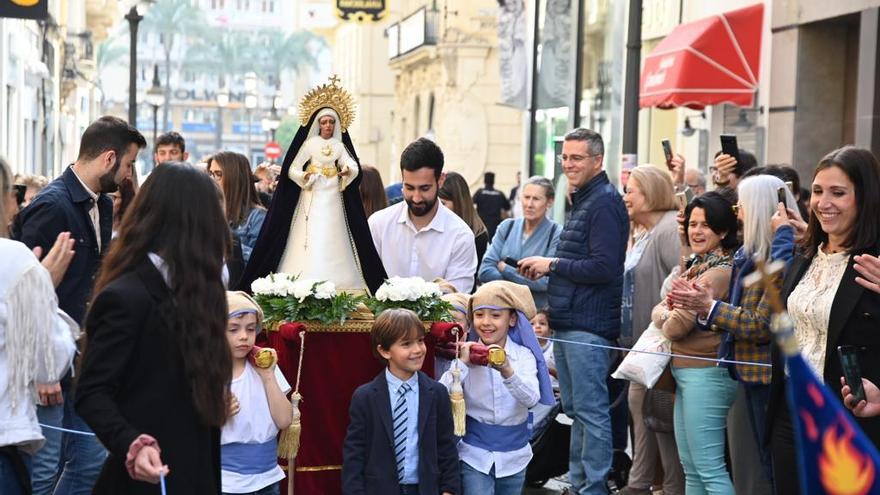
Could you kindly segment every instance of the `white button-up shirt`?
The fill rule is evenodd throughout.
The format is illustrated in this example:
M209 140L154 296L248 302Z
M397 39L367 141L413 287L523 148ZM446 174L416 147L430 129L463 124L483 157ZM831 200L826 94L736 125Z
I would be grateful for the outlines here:
M457 361L458 366L461 371L462 386L464 393L467 415L485 424L512 426L527 422L529 409L537 404L540 398L539 384L535 357L528 348L517 344L508 338L504 348L514 372L510 378L504 380L499 371L487 366L469 366ZM532 457L532 451L529 443L519 449L508 452L493 452L468 444L463 439L458 445L460 459L482 473L488 474L494 464L496 478L514 475L525 469ZM452 374L451 369L441 376L440 382L449 389L452 384Z
M469 294L472 291L477 264L477 258L474 234L467 224L454 213L440 203L432 222L418 231L409 216L406 202L402 201L369 216L369 224L373 241L389 277L398 276L404 277L417 276L429 281L440 276L455 286L458 291Z
M94 229L98 252L101 252L101 239L100 216L98 205L99 194L92 191L84 181L79 177L74 169L74 175L80 182L87 193L91 198L91 208L88 213L92 222Z

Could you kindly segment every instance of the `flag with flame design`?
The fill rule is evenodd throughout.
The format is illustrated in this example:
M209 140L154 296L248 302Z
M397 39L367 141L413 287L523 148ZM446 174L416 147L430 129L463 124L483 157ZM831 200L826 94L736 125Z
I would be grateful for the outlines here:
M785 357L791 380L787 387L789 402L796 427L802 493L808 495L880 495L880 454L838 399L822 382L809 367L800 353Z

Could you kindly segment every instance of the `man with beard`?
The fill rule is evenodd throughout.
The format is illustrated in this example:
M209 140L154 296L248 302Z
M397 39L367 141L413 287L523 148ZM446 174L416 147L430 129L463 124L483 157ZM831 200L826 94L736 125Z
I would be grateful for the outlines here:
M139 150L146 146L145 138L133 127L117 117L105 116L92 123L83 133L77 161L38 194L29 206L17 216L13 229L14 238L32 248L39 248L46 254L60 232L69 232L75 241L75 254L70 266L56 291L60 308L82 325L93 281L111 239L113 201L106 194L116 191L123 180L131 180L133 167ZM33 491L35 495L51 493L61 494L90 492L103 464L106 452L94 436L71 435L62 442L62 432L43 428L47 442L33 458ZM39 404L37 414L40 424L89 431L87 426L73 411L73 394L70 371L59 383L37 385Z
M473 288L477 259L473 233L466 223L438 201L438 191L444 181L443 172L444 159L442 151L435 143L425 138L420 138L407 146L402 154L400 163L404 201L379 211L369 217L369 225L374 243L389 276L418 276L426 280L440 277L454 285L459 292L470 293Z

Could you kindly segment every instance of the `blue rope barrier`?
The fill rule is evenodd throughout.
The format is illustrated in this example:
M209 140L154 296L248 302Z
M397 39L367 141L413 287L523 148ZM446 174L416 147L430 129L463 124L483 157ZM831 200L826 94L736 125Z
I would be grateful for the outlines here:
M581 342L579 342L547 337L546 340L568 344L579 345L615 350L626 352L633 352L654 355L674 357L727 364L733 364L746 365L771 368L773 364L721 359L692 356L670 353L658 352L654 351L638 350L622 347Z
M49 429L68 433L77 434L88 436L95 436L95 434L91 432L81 431L68 429L39 423L41 427Z

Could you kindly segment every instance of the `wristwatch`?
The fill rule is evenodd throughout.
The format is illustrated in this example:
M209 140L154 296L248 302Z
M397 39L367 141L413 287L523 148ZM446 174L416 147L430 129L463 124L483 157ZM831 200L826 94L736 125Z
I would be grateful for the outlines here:
M549 265L549 271L554 273L556 269L559 261L559 258L552 258Z

